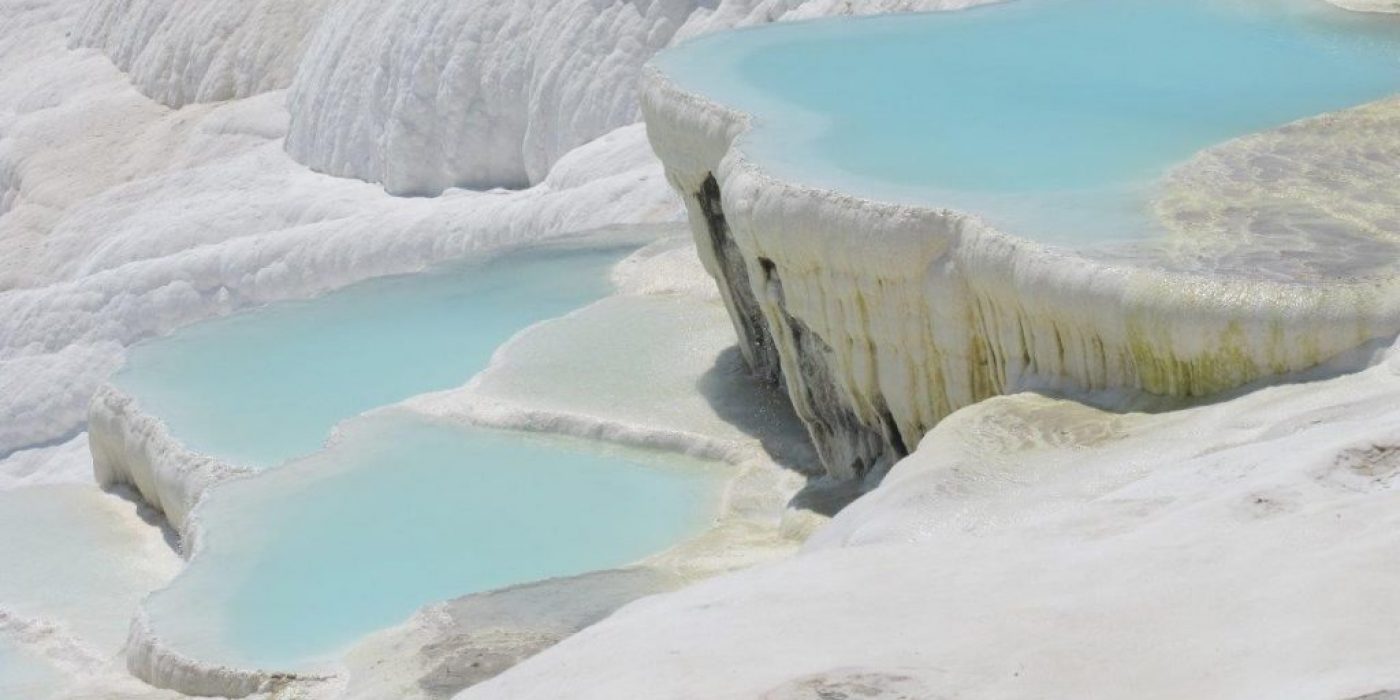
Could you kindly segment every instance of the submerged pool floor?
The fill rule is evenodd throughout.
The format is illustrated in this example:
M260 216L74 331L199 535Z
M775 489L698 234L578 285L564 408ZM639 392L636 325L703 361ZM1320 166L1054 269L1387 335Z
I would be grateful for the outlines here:
M680 86L755 115L755 126L740 148L782 178L875 198L972 211L1015 233L1054 243L1081 244L1156 235L1147 206L1154 180L1209 145L1313 115L1365 103L1400 91L1400 18L1347 12L1317 0L1013 0L964 11L825 20L777 25L704 37L660 55L655 63Z

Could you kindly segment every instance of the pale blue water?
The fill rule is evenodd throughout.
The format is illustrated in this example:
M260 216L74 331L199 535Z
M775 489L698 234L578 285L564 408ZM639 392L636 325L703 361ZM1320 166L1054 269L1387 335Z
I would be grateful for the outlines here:
M151 598L148 610L157 632L170 647L203 661L293 671L347 647L365 634L402 621L425 604L501 586L622 565L663 549L705 527L714 511L719 475L712 466L651 454L601 450L597 447L432 424L398 411L342 420L422 392L459 386L485 366L498 345L533 322L563 314L609 292L606 272L627 250L533 251L432 273L374 281L309 301L276 305L186 329L133 351L119 382L190 447L245 464L268 468L298 455L311 455L213 489L196 512L201 524L201 553L171 585ZM317 451L337 423L340 436L331 448Z
M607 270L628 251L616 248L575 251L534 251L422 274L373 280L308 301L284 303L192 326L134 348L116 381L150 413L162 417L187 447L243 465L264 469L319 449L337 421L420 393L459 386L485 366L494 350L514 333L534 323L572 310L608 293Z
M398 413L355 420L343 440L324 453L217 489L199 512L208 533L201 553L170 587L152 597L149 607L157 632L173 647L202 660L275 669L297 669L313 659L336 652L368 632L397 623L426 603L516 583L622 565L661 550L706 525L716 505L718 472L700 463L623 451L600 451L580 445L430 424Z
M756 128L742 145L745 152L788 179L880 198L970 210L1018 227L1011 231L1058 243L1152 235L1144 207L1151 183L1173 165L1210 145L1308 116L1364 103L1400 91L1400 18L1344 12L1317 0L1015 0L965 11L792 23L700 38L659 56L656 63L681 85L756 115Z
M7 639L0 638L0 698L45 698L56 692L62 686L62 679L54 668L29 650L20 647Z

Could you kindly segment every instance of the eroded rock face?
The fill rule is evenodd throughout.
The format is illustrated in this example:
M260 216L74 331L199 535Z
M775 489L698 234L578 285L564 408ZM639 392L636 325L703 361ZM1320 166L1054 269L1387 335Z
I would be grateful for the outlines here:
M822 461L833 474L849 479L881 474L909 451L888 408L880 407L878 423L868 424L850 408L838 379L830 373L835 361L833 348L807 325L787 311L781 274L776 264L768 258L748 259L735 242L724 212L722 197L714 174L708 174L691 198L698 212L697 246L712 270L736 330L746 363L757 379L786 387ZM792 347L794 360L784 365L779 348Z
M782 382L781 368L775 343L756 296L743 255L735 243L724 214L722 201L717 182L712 175L706 178L699 191L694 196L700 210L708 236L706 248L720 272L716 277L723 298L741 342L740 347L750 368L758 378L773 384Z
M801 320L788 313L781 279L776 264L762 257L759 263L763 271L763 287L768 293L771 315L782 341L795 350L795 362L787 379L789 392L797 406L823 462L831 472L844 478L855 478L883 474L894 462L908 454L908 449L887 407L881 405L874 407L880 423L873 425L867 424L853 411L832 368L838 364L835 350Z

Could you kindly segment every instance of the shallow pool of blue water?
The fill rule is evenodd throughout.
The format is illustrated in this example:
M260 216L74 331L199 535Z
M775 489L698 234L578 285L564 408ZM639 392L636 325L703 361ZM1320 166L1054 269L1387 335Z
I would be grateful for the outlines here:
M657 64L680 85L751 113L756 125L742 150L785 178L878 198L963 209L1019 226L1013 231L1059 243L1152 235L1144 209L1153 180L1206 146L1317 114L1357 105L1400 91L1400 18L1347 12L1315 0L1013 0L963 11L790 23L701 38L658 56Z
M34 651L22 647L8 639L0 638L0 697L9 698L38 698L49 697L61 687L62 679L58 672Z
M293 671L344 648L368 632L397 623L427 603L505 585L623 565L659 551L704 528L713 518L722 470L707 464L650 454L430 423L409 414L393 412L354 420L330 449L286 466L217 488L198 512L205 532L200 553L170 587L151 597L147 609L157 634L174 648L203 661Z
M713 518L722 471L710 464L571 441L445 425L398 407L364 414L422 392L459 386L485 366L498 345L532 323L573 310L610 291L607 272L628 250L614 249L534 250L424 274L374 281L308 301L275 305L186 329L136 349L118 382L191 448L266 470L213 488L197 508L199 553L169 587L150 597L145 611L156 633L169 648L205 663L279 670L301 670L339 652L369 632L398 623L425 604L501 586L619 566L658 552L703 529Z
M373 280L312 300L280 304L192 326L135 347L115 382L138 400L143 409L165 420L174 435L190 448L244 466L267 468L320 448L334 424L364 411L428 391L457 387L486 365L495 349L512 335L533 323L568 312L608 293L607 269L628 252L622 248L538 251L501 256L421 274Z

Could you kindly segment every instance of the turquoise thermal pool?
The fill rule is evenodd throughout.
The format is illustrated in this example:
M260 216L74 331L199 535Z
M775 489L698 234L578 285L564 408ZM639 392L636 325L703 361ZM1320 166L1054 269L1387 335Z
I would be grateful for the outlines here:
M204 662L280 670L299 670L343 649L368 632L400 622L424 604L505 585L623 565L659 551L710 524L723 470L693 461L517 435L434 424L395 411L352 421L332 448L285 467L216 488L199 511L204 532L201 552L170 587L152 596L146 608L154 632L169 646Z
M956 12L820 20L776 25L703 37L660 55L655 63L677 86L754 115L754 128L740 144L741 151L784 180L888 200L975 212L1011 233L1062 245L1138 239L1161 233L1150 212L1154 183L1171 168L1211 145L1311 116L1366 103L1400 91L1400 18L1347 12L1315 0L1014 0Z
M422 274L373 280L310 301L290 302L191 326L136 347L114 383L138 400L143 410L164 420L178 439L190 449L243 466L265 469L319 449L336 422L423 392L459 386L485 366L497 346L530 324L566 313L608 293L607 269L627 253L623 248L518 253Z
M181 330L135 350L118 382L191 449L266 470L212 487L197 509L198 553L170 586L149 598L143 613L161 644L199 662L253 669L303 670L339 653L369 632L401 622L425 604L498 587L624 565L657 553L711 524L725 471L715 465L646 452L607 449L586 443L443 424L392 405L415 394L459 386L484 367L498 346L531 323L570 312L609 292L608 272L629 248L535 250L422 274L372 281L312 300L274 305Z

